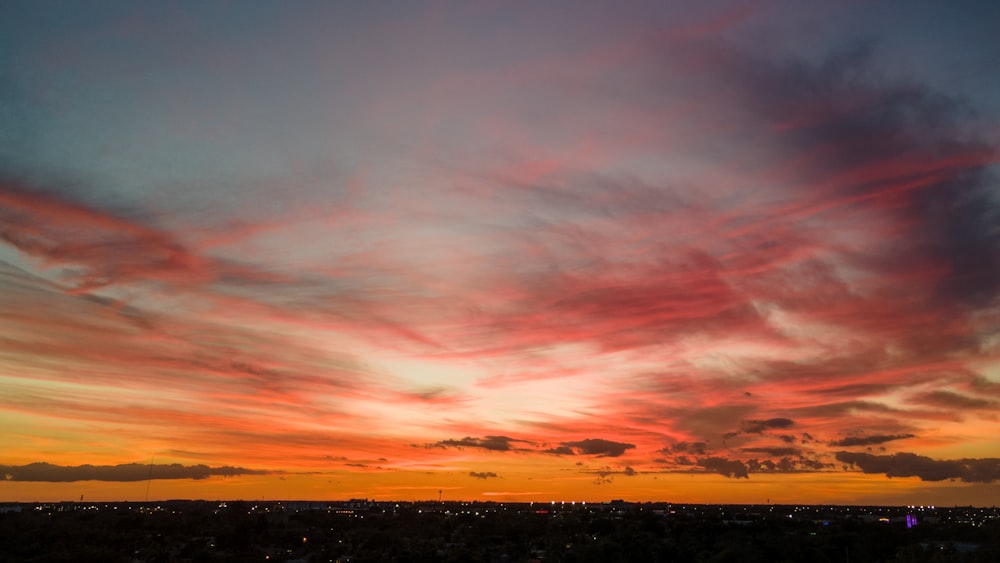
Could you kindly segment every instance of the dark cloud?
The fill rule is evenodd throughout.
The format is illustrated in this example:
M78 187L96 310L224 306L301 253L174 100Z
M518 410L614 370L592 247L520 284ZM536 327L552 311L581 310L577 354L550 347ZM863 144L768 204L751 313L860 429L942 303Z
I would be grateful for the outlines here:
M780 429L787 428L793 425L795 422L787 418L772 418L764 420L745 420L741 422L740 429L740 433L751 434L759 434L771 429Z
M634 444L618 442L602 439L585 439L580 441L567 442L563 442L562 445L568 447L573 448L579 453L583 455L594 455L612 457L616 457L622 455L626 450L635 448Z
M776 457L783 456L798 455L802 452L797 448L785 447L750 447L748 448L743 448L742 451L748 453L763 453Z
M982 393L998 397L1000 397L1000 383L991 381L980 375L976 375L970 378L970 387L979 393Z
M917 403L942 408L971 410L982 409L994 409L998 407L998 403L989 400L971 397L945 390L940 390L924 393L913 397L912 400Z
M891 435L850 436L842 439L831 442L830 445L840 447L863 446L880 444L891 441L915 437L913 434L893 434Z
M950 479L958 479L965 482L990 483L1000 479L1000 458L945 460L937 460L912 453L898 453L891 455L877 455L856 452L840 451L835 454L836 459L841 462L857 466L865 473L881 473L889 477L917 477L924 481L940 481Z
M734 60L734 77L746 91L746 99L767 120L785 129L783 142L800 153L822 149L826 156L815 162L802 180L819 182L834 173L841 179L831 184L840 196L858 207L877 207L897 214L909 227L907 251L879 257L882 263L869 265L887 270L924 260L948 265L949 270L936 284L935 304L943 306L981 304L993 300L1000 289L1000 208L987 167L994 161L995 151L969 131L975 117L964 101L934 91L922 85L885 79L874 64L875 52L871 43L860 43L831 55L818 63L800 61L775 63ZM902 187L890 203L883 199Z
M699 441L693 442L681 441L668 446L660 451L663 453L689 453L695 455L704 455L706 452L707 442Z
M575 451L571 448L566 446L559 446L559 447L543 450L543 454L544 453L559 455L575 455Z
M185 466L180 464L169 464L153 465L134 463L109 466L82 465L76 466L63 466L41 462L18 466L0 466L0 472L10 481L65 482L84 481L110 481L123 482L144 481L148 479L205 479L215 476L260 475L268 472L231 466L211 467L204 465Z
M798 462L801 468L808 470L818 471L827 468L834 466L832 463L825 463L817 459L799 459Z
M717 473L728 477L739 478L749 478L749 474L747 466L741 461L737 460L731 460L720 457L708 457L706 458L700 458L696 460L697 465L711 472Z
M774 457L774 459L761 459L753 458L745 460L734 459L718 456L711 456L693 459L682 456L674 459L674 463L679 466L700 467L708 471L729 477L749 479L749 475L753 473L795 473L821 471L833 466L818 459L807 458L800 450L793 448L778 448L759 447L755 448L745 448L741 451L748 453L763 453Z
M459 440L445 440L435 443L434 446L463 448L465 447L478 448L495 451L509 451L515 449L511 444L525 441L519 440L505 436L487 436L483 438L473 437L466 437Z
M477 472L473 471L469 472L469 476L475 478L484 480L490 478L496 478L499 476L494 472Z

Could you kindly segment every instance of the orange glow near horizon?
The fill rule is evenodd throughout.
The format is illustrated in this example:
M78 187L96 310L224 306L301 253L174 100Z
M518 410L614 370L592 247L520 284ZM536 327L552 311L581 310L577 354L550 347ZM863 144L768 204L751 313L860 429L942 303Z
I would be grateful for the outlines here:
M666 502L696 504L832 504L978 506L996 505L996 488L989 485L968 485L960 484L930 485L915 478L884 479L880 476L855 473L833 477L821 474L794 474L755 476L752 482L717 476L676 473L639 474L594 486L592 477L568 474L551 479L535 478L522 473L508 473L509 477L481 479L469 477L468 472L437 472L431 476L422 471L383 472L378 474L342 471L323 475L299 474L208 478L204 480L153 480L148 487L146 482L4 483L0 485L0 502L59 502L84 500L89 502L150 501L181 499L219 500L300 500L333 501L361 498L382 501L434 501L439 499L487 502L582 502L597 503L620 499L632 502Z

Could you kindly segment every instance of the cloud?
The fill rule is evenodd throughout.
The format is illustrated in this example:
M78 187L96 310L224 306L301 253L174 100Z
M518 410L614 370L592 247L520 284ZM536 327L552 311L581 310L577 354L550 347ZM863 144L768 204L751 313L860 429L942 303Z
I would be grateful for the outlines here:
M485 480L489 478L496 478L499 476L494 472L480 472L470 471L469 476L474 478L481 479Z
M798 455L802 452L797 448L785 447L748 447L741 450L746 453L764 453L774 457L783 456Z
M711 472L717 473L728 477L749 479L748 467L741 461L737 460L732 460L720 457L697 458L696 464Z
M203 256L184 245L172 233L147 226L138 221L103 210L67 200L63 197L21 185L13 180L0 178L0 239L48 267L61 266L63 276L75 286L72 291L84 293L113 284L140 282L157 282L183 286L194 286L224 281L236 284L287 281L284 277L232 262Z
M701 441L690 442L686 441L679 441L661 450L662 453L690 453L694 455L704 455L707 447L707 442Z
M634 444L613 441L602 439L585 439L578 441L562 442L562 446L573 448L579 453L583 455L596 455L602 457L617 457L622 455L626 450L636 448Z
M526 442L523 440L519 440L505 436L487 436L483 438L466 437L459 440L443 440L433 444L434 446L463 448L467 447L484 449L494 451L510 451L516 449L511 444Z
M543 450L543 453L558 455L575 455L575 451L571 447L565 446L558 446L560 447L551 448Z
M951 460L937 460L912 453L898 453L890 455L876 455L864 453L840 451L835 454L837 461L857 466L865 473L881 473L889 477L917 477L924 481L939 481L951 479L958 479L964 482L989 483L1000 479L1000 458L965 459Z
M760 434L770 429L781 429L790 427L795 423L791 420L786 418L772 418L765 420L745 420L741 422L740 429L740 433L751 434Z
M914 402L931 406L952 409L970 410L991 409L995 409L999 406L997 402L989 400L959 394L951 391L943 390L939 390L920 394L915 396L911 400Z
M168 464L152 465L135 463L114 465L96 465L62 466L41 462L18 466L0 466L0 472L6 475L8 480L46 482L105 481L130 482L150 479L188 479L201 480L216 476L262 475L269 472L232 466L212 467L205 465L186 466L179 464Z
M828 184L845 199L910 222L907 252L886 263L886 271L901 264L899 258L913 263L924 258L948 265L949 270L934 283L936 305L947 306L989 302L1000 288L1000 230L996 229L998 205L986 167L995 161L995 150L962 129L972 115L961 101L915 84L876 81L870 45L863 45L831 55L825 64L813 67L799 64L771 76L774 86L790 86L788 79L798 80L799 86L770 92L778 95L761 104L787 123L789 108L815 106L815 92L826 92L822 97L833 105L817 113L800 112L799 125L788 130L788 141L803 143L805 148L825 146L834 149L825 162L838 171ZM813 168L813 173L823 173L822 166ZM858 94L865 94L868 99L858 100ZM871 139L879 139L877 147Z
M614 468L610 466L603 466L596 469L585 470L581 473L594 474L598 475L598 481L605 480L609 483L611 479L610 476L616 475L635 476L640 472L631 466L627 465L619 468Z
M742 449L743 453L764 453L778 459L758 459L754 458L743 460L717 456L704 457L691 460L686 458L674 460L680 466L696 466L715 473L735 478L748 478L751 473L791 473L812 472L828 470L833 465L825 462L818 458L806 458L801 451L793 448L773 448L761 447Z
M892 434L890 435L851 436L850 436L831 442L830 445L837 447L864 446L880 444L891 441L915 437L913 434Z

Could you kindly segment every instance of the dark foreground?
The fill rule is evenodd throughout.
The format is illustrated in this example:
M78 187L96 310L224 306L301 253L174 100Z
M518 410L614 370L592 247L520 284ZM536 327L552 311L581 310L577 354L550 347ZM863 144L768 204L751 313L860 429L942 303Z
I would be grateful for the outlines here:
M618 502L595 504L427 503L377 503L358 500L338 503L173 501L158 503L77 503L0 505L0 561L353 561L632 562L655 561L700 562L1000 562L1000 510L979 508L779 506L638 504Z

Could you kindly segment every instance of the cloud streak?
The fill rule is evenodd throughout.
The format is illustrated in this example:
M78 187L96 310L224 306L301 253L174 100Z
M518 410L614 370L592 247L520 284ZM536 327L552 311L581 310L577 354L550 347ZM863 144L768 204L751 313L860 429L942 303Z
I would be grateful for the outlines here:
M477 448L494 451L509 451L518 449L511 445L523 441L505 436L487 436L481 439L479 438L468 437L458 440L443 440L434 444L434 446L443 447L468 448Z
M234 477L244 475L262 475L268 472L232 466L213 467L202 465L185 466L180 464L142 464L134 463L113 465L95 465L63 466L42 462L18 466L0 466L0 472L7 481L59 482L98 481L132 482L149 480L184 479L202 480L214 477Z
M617 457L623 455L627 450L635 448L634 444L625 443L602 439L590 438L578 441L565 442L561 445L573 449L581 455L595 455L601 457Z
M836 440L830 443L831 446L839 447L862 446L867 446L881 444L892 441L916 437L911 434L900 434L896 435L881 435L859 436L851 436Z

